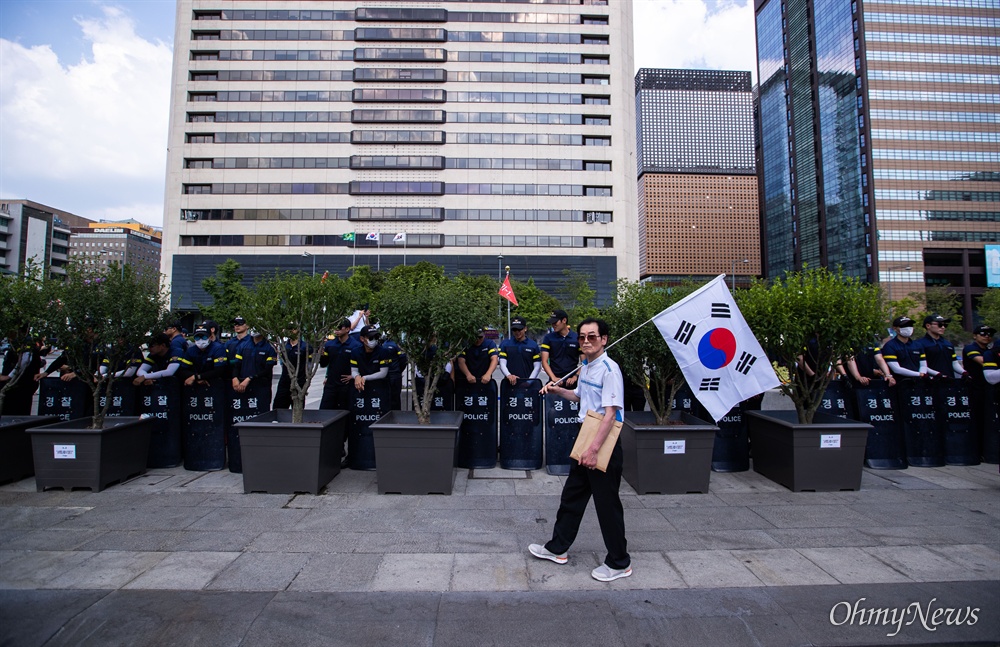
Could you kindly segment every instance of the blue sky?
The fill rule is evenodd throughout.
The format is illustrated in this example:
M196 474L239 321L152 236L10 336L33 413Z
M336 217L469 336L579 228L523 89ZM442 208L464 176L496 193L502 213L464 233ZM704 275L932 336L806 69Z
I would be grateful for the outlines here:
M25 198L94 219L134 219L161 226L176 2L172 0L0 0L0 198ZM634 0L635 67L689 68L755 70L752 0Z

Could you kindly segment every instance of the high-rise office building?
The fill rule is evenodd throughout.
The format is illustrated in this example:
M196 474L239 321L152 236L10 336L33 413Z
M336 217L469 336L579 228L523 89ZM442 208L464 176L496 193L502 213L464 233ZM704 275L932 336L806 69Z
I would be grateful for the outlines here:
M0 273L21 273L29 262L45 269L45 276L64 277L70 253L71 228L84 227L93 222L86 218L25 199L0 199Z
M655 69L641 69L635 78L638 190L640 277L670 283L688 278L732 274L744 282L760 273L759 209L754 150L751 72Z
M1000 241L1000 129L1000 37L1000 2L996 0L755 0L759 82L764 270L769 277L804 264L842 267L848 274L883 283L892 300L939 285L949 286L963 296L965 321L971 324L975 299L985 287L985 244Z
M506 264L515 278L532 278L550 292L563 282L565 268L587 274L600 302L609 298L616 277L638 278L635 210L631 3L605 0L267 2L251 0L179 0L164 220L163 271L171 280L176 307L189 308L205 298L199 283L227 258L238 260L247 279L277 269L346 273L353 264L385 269L426 259L452 273L459 271L496 276Z

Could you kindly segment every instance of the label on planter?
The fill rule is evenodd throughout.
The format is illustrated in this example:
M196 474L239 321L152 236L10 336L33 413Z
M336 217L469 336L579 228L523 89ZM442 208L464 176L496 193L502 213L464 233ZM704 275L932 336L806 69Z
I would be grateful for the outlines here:
M820 449L829 448L841 448L841 434L821 434Z
M682 454L686 453L686 440L664 440L664 454Z
M53 445L54 453L54 459L76 459L76 445Z

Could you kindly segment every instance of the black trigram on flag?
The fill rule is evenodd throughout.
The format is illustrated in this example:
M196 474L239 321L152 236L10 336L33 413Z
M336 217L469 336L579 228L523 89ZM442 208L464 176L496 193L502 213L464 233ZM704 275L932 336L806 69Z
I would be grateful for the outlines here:
M742 352L741 356L736 365L735 369L744 375L747 375L750 371L757 358L757 357L746 352Z
M712 303L711 317L716 318L731 318L729 303Z
M697 326L686 321L682 321L674 337L675 340L686 345L690 340Z
M717 377L713 378L703 378L699 387L699 391L718 391L719 389L721 378Z

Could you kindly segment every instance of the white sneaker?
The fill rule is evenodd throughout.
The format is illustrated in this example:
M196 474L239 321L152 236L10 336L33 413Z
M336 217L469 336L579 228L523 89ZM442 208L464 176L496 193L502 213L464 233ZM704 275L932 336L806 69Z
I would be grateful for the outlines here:
M605 564L603 564L593 570L591 574L594 579L604 582L609 582L621 578L628 577L632 574L632 570L631 566L620 570L612 568Z
M568 556L566 553L559 555L553 553L546 549L543 545L535 544L530 544L528 548L529 552L534 556L541 559L546 559L554 562L558 564L566 564L568 560Z

